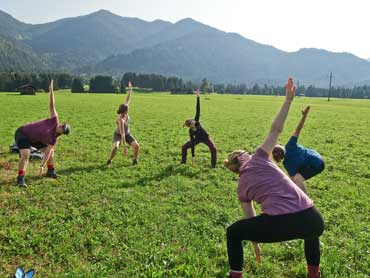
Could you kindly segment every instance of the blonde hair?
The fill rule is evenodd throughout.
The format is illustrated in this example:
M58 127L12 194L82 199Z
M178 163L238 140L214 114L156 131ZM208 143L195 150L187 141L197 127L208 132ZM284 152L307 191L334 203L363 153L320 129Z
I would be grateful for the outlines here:
M239 156L244 153L246 153L246 151L242 150L235 150L229 155L227 159L224 160L224 166L234 173L239 173L239 169L241 165L241 163L239 160Z

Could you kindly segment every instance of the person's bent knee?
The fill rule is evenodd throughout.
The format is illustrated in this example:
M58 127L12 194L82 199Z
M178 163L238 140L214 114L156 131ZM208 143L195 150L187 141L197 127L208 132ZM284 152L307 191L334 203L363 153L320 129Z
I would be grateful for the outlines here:
M135 147L138 151L140 148L140 146L138 142L134 141L133 143L133 147Z
M237 240L237 230L235 225L233 224L228 227L227 227L226 231L226 235L228 240Z
M30 156L30 151L28 150L20 150L20 158L23 160L29 160Z

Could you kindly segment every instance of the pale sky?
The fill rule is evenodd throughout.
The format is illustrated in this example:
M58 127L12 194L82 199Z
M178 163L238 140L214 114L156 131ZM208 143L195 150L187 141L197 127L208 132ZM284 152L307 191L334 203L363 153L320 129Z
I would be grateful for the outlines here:
M106 9L120 16L137 17L149 21L160 19L172 22L189 17L206 24L224 31L238 33L245 37L261 43L272 45L286 51L295 51L301 48L314 47L336 52L349 52L366 59L370 57L370 38L369 34L370 22L370 1L364 0L235 0L83 0L0 0L0 9L10 14L19 20L28 23L43 23L52 21L62 18L83 15L102 9Z

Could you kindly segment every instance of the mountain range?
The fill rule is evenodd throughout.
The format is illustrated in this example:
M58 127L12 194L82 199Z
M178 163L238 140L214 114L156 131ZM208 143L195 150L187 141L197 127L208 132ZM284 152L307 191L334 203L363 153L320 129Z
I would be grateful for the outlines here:
M173 23L161 20L157 20L150 22L135 18L122 17L105 10L101 10L88 15L71 18L67 18L44 24L26 24L0 10L0 70L37 71L65 71L81 74L107 74L119 76L128 71L142 73L154 73L166 75L174 75L197 82L205 77L215 83L240 83L281 84L288 76L292 76L303 84L327 87L330 71L334 74L334 85L339 86L352 86L358 84L368 84L370 79L370 62L349 53L335 53L320 49L307 48L294 52L287 52L268 45L261 44L235 33L227 33L189 18Z

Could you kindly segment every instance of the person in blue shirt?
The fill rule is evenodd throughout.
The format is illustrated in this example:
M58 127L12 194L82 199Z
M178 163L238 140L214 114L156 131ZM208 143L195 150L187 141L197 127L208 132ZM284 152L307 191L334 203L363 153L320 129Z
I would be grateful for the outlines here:
M325 163L323 159L320 154L316 151L312 149L306 148L298 143L298 138L303 127L309 111L311 106L307 106L302 112L302 117L298 124L296 129L292 136L288 142L285 146L277 145L273 148L272 155L273 159L277 162L283 161L283 164L291 179L306 193L306 188L303 182L315 176L323 171L325 167Z

